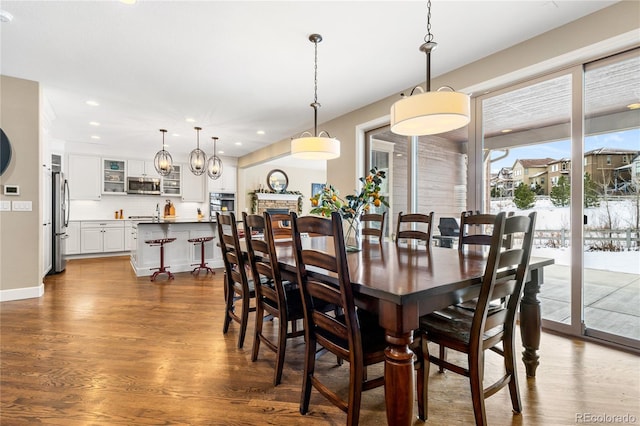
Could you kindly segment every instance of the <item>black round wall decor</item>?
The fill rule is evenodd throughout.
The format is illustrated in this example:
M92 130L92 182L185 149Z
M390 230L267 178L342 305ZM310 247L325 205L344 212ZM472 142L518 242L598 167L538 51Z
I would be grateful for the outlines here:
M9 140L4 131L0 128L0 177L8 167L10 163L12 155L12 151L11 146Z

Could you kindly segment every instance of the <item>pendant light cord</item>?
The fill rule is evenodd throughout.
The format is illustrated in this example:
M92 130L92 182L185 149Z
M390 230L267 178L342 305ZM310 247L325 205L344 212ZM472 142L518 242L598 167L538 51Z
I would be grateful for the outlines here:
M311 105L314 110L314 136L318 136L317 127L317 121L318 109L321 105L317 102L318 81L317 77L318 67L318 40L319 42L318 38L314 38L313 40L315 48L314 59L314 101Z

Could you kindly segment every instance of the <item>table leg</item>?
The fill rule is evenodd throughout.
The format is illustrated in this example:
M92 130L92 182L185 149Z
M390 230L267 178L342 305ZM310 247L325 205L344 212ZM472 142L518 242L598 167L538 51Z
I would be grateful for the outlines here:
M389 345L385 351L385 395L387 419L388 425L403 425L407 426L413 424L414 381L413 366L413 353L409 347L412 340L412 333L406 333L399 336L394 336L387 332L386 339Z
M525 365L527 377L535 377L536 370L539 364L539 358L537 351L540 345L541 325L541 315L540 302L537 297L543 280L543 269L530 270L530 280L525 283L523 296L520 308L520 326L522 341L524 348L522 359Z

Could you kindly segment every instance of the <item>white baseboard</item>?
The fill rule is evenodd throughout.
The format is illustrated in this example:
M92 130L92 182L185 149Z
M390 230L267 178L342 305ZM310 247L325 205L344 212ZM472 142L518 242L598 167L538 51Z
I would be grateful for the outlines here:
M39 286L33 287L29 287L13 289L0 290L0 302L19 300L33 298L38 298L44 296L44 285L42 282Z

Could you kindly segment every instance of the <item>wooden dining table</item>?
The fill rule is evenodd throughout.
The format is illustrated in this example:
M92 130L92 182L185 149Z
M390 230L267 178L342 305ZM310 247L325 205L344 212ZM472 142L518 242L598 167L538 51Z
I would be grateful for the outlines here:
M412 343L414 330L418 329L421 316L477 296L486 262L486 252L472 251L463 253L455 249L431 247L428 251L424 245L380 242L364 242L362 251L347 253L349 271L357 306L378 314L380 325L385 329L388 346L385 353L385 398L388 425L409 425L413 424L414 384L413 351L408 347ZM543 267L554 263L553 259L532 257L530 263L530 272L524 287L524 294L520 310L520 323L523 346L523 360L528 376L534 376L539 361L537 351L539 347L541 322L540 304L536 297L543 280ZM295 279L295 264L291 240L281 240L276 243L278 262L284 278L290 277ZM303 238L303 245L331 252L327 237Z

